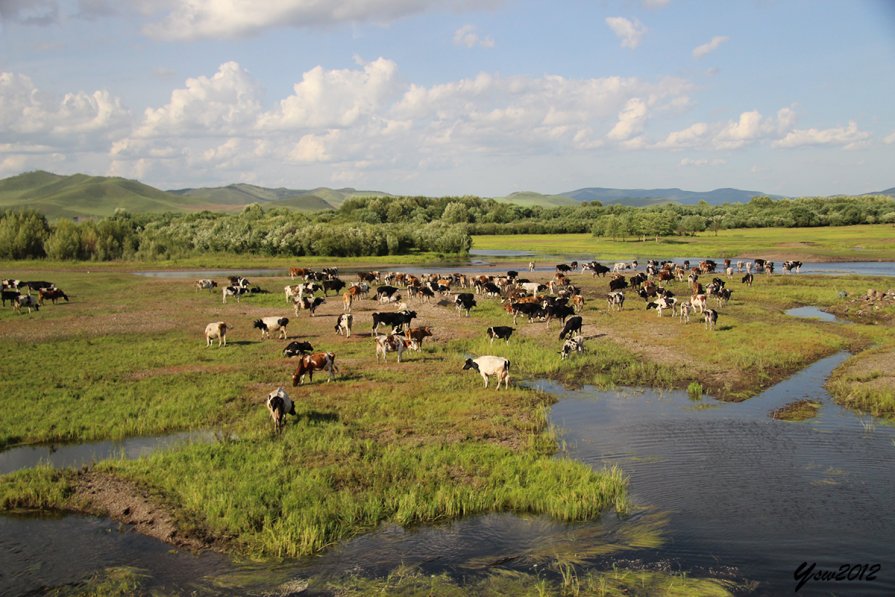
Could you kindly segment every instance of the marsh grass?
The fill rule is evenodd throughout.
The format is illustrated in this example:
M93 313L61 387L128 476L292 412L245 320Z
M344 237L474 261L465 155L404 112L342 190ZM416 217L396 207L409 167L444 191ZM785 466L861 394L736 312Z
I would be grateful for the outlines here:
M821 406L820 402L804 399L787 404L771 412L770 417L774 419L794 422L807 420L815 417Z

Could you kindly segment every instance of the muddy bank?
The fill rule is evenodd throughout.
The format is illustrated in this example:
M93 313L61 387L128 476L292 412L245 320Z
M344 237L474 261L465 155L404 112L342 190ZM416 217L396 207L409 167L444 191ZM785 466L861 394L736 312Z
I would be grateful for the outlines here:
M206 549L223 552L228 542L223 539L212 537L197 526L180 523L161 499L153 496L133 482L116 477L110 474L93 470L87 470L79 473L74 481L73 492L69 501L70 509L75 512L100 516L106 516L116 521L133 526L136 531L175 546L196 551Z

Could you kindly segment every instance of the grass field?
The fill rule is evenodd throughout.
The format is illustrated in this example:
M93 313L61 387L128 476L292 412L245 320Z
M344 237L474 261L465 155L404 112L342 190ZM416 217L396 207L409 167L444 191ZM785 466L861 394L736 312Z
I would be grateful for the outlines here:
M691 237L666 237L659 240L651 239L642 242L638 240L614 241L594 237L588 234L542 235L486 235L473 237L473 249L533 251L536 255L565 256L588 256L598 260L646 258L682 258L687 257L793 259L805 261L853 261L878 260L895 261L895 228L891 225L863 225L859 226L812 228L769 228L722 230L717 233L703 232Z
M481 297L470 318L462 317L449 305L410 303L419 314L415 325L433 325L434 335L419 353L405 353L406 363L377 363L370 333L370 312L391 309L363 299L354 306L355 334L346 339L332 330L342 302L331 296L314 317L293 314L281 294L288 277L257 280L270 292L222 304L220 293L195 290L192 280L152 279L110 269L96 271L43 262L40 270L5 270L21 280L40 273L71 295L71 303L49 304L31 315L0 310L0 351L5 373L0 382L0 446L44 441L81 440L155 434L186 429L217 430L219 443L190 445L134 461L106 460L93 470L125 480L172 511L183 534L201 536L223 551L266 557L310 554L386 521L405 525L491 511L543 513L561 520L581 520L628 508L625 473L615 468L595 471L582 464L553 457L557 439L546 421L552 397L520 385L521 380L548 377L570 384L636 384L670 388L700 387L710 396L741 401L826 355L845 348L862 352L845 363L840 383L865 385L861 408L892 395L890 386L851 369L868 359L884 360L895 340L893 328L872 322L839 324L789 317L783 311L802 304L836 309L843 289L852 297L889 280L795 275L759 276L751 289L734 282L734 296L721 312L716 332L646 310L643 301L631 294L621 314L606 309L607 280L573 273L584 292L587 353L559 360L558 324L519 322L511 342L490 345L483 332L489 325L513 325L496 300ZM0 507L85 508L78 493L79 475L41 467L0 478ZM323 377L296 389L289 385L293 363L282 356L283 341L261 339L251 320L268 315L289 316L289 338L309 340L317 350L334 351L340 374L331 384ZM510 391L485 389L477 373L460 371L466 355L498 354L512 361ZM298 403L282 435L274 436L262 399L281 384ZM206 348L202 333L207 322L221 320L234 326L225 348ZM686 287L678 282L670 287L684 296Z

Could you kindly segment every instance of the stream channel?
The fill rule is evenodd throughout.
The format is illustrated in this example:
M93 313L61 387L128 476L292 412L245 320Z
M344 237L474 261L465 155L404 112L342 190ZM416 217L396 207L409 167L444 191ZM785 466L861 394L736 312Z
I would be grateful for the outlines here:
M49 588L75 584L106 567L133 565L149 575L148 588L177 593L218 594L264 594L315 577L336 577L349 573L381 577L403 563L430 573L446 572L460 581L505 568L537 574L552 558L573 556L584 562L581 569L642 568L724 578L740 583L744 593L759 595L789 594L795 589L794 572L801 562L816 562L818 569L836 569L845 564L880 564L875 581L810 582L799 594L895 595L895 464L895 429L871 417L862 417L835 404L822 385L833 369L850 355L842 352L819 361L754 398L739 404L718 402L709 397L693 401L685 392L627 388L604 392L589 386L572 391L545 380L527 384L558 396L550 417L565 447L558 457L576 459L597 468L617 463L629 477L633 511L623 519L611 512L594 522L562 524L545 517L491 514L406 529L390 524L343 543L314 558L264 564L236 562L220 554L179 551L110 520L88 516L26 513L0 516L0 595L42 594ZM2 473L48 460L56 466L76 466L108 456L133 457L183 441L214 441L207 433L55 447L25 446L0 453ZM769 411L804 397L823 403L817 417L800 423L771 420ZM658 539L658 546L638 540L644 533Z

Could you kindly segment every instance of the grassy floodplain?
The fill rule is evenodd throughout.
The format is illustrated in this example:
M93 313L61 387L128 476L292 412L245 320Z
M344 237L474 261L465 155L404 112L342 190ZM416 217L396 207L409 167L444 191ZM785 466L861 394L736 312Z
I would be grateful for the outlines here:
M434 334L420 353L405 353L405 363L376 363L370 331L370 312L391 309L363 300L354 306L355 335L345 339L332 331L342 301L331 296L314 317L293 314L281 294L288 277L257 280L270 292L222 304L220 294L194 290L193 280L149 278L127 273L128 263L102 267L41 262L6 264L5 277L51 280L73 297L70 303L49 304L32 315L0 310L0 352L6 373L0 381L0 446L47 441L79 441L200 429L218 431L219 443L189 445L134 461L108 460L87 472L122 479L170 510L184 535L192 535L228 552L262 557L308 555L386 521L407 525L490 511L509 511L547 514L561 520L580 520L627 508L626 478L618 468L594 471L580 463L554 457L557 439L547 423L551 397L519 385L520 380L547 377L571 384L638 384L672 389L699 383L708 395L741 401L826 355L845 348L859 353L838 371L843 396L857 384L865 384L870 404L892 388L854 370L857 362L876 362L895 347L893 328L871 320L841 324L789 317L785 309L812 304L836 312L843 307L842 290L853 297L890 283L882 278L791 275L758 276L751 289L731 280L735 292L712 334L697 322L687 325L645 309L643 301L631 294L621 314L606 311L607 280L573 273L573 281L584 288L587 353L560 362L557 324L518 322L512 342L490 345L483 332L489 325L513 325L496 300L481 297L470 318L462 317L449 305L409 303L418 313L416 324L433 326ZM85 473L39 468L0 477L0 507L88 509L79 490ZM261 339L251 320L267 315L288 315L290 339L307 339L318 349L336 352L340 375L330 384L321 376L301 388L288 387L293 364L282 356L283 341ZM512 363L510 391L485 390L478 374L460 371L465 355L505 355ZM273 436L262 398L278 385L287 385L298 413L280 437ZM205 348L204 324L220 319L234 325L226 348ZM312 262L264 262L251 258L231 267L282 267ZM228 265L225 258L213 257L198 263L178 263L187 269ZM683 295L686 287L677 282L670 287Z
M539 235L486 235L473 237L473 249L530 251L543 255L590 255L597 259L631 259L637 257L673 258L698 257L721 258L746 257L750 258L791 259L806 261L889 261L895 259L895 227L888 224L837 227L732 229L698 233L692 236L661 237L658 242L651 238L644 241L633 239L621 241L598 238L589 234Z

